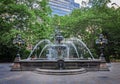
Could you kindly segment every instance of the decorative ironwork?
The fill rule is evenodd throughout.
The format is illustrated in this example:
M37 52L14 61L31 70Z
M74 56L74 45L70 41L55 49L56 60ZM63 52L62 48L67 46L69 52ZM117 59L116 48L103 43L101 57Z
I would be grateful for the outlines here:
M104 48L107 43L108 45L108 41L103 34L100 34L98 39L96 40L96 44L99 45L100 45L100 58L101 60L105 60L104 52Z
M16 58L17 61L20 60L20 53L21 45L24 45L25 43L26 42L22 39L20 34L16 35L16 36L13 41L13 45L14 44L18 46L18 51L16 56L17 60Z

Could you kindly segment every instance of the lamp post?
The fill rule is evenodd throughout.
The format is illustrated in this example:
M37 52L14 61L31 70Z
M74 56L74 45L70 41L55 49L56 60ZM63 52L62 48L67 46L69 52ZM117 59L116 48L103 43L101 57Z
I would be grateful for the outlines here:
M24 39L23 41L20 34L18 34L13 41L13 45L14 44L18 46L18 51L16 56L15 61L19 61L20 59L20 53L21 45L24 45L25 44Z
M100 34L98 39L96 40L96 44L99 45L100 45L100 55L99 59L104 60L105 60L104 52L104 48L107 43L108 45L108 40L105 38L103 34Z

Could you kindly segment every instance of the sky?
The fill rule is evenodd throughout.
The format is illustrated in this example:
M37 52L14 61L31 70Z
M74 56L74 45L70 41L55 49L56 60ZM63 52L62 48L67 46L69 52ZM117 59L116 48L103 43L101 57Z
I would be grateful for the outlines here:
M87 0L73 0L76 2L80 4L81 4L81 1L89 1Z
M116 3L120 8L120 0L111 0L111 3ZM80 4L81 4L81 1L90 1L88 0L76 0L74 1ZM111 4L109 4L107 5L111 7Z
M81 0L74 0L75 2L80 3L81 3Z
M120 0L111 0L112 3L115 3L119 5L120 7Z
M111 0L111 3L116 3L117 5L118 6L113 5L117 8L118 7L120 7L120 0ZM111 4L109 4L107 5L111 7Z

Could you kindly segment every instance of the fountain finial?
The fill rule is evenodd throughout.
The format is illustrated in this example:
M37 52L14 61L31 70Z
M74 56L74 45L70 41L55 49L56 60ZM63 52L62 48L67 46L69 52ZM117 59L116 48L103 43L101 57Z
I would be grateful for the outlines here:
M63 39L63 35L62 37L59 27L56 27L55 32L55 40L58 41L56 42L60 44Z

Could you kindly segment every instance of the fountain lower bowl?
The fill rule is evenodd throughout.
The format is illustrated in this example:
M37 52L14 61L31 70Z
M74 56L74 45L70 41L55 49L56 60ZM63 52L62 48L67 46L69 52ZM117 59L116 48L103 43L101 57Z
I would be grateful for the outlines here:
M35 59L31 60L22 60L14 62L15 65L16 63L18 67L14 68L16 67L12 68L12 70L29 71L33 71L37 69L37 68L41 69L56 70L60 70L62 67L62 70L66 70L77 69L85 68L86 71L99 71L100 67L101 61L97 59L92 60L80 59L82 60L78 59L74 60L76 59L63 59L65 60L61 59L56 60L54 59L50 60L44 59Z

